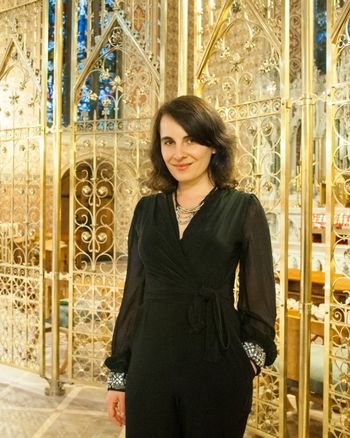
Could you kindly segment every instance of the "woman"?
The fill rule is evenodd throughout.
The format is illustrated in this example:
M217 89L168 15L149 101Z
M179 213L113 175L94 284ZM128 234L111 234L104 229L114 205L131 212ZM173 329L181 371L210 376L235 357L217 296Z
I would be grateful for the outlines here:
M118 425L126 424L126 438L218 438L243 436L252 401L252 380L262 366L271 364L277 355L274 342L275 296L270 237L263 209L255 196L234 190L231 183L233 162L232 142L218 113L199 97L183 96L164 104L157 113L154 121L151 150L153 169L150 186L160 193L142 198L136 207L129 235L127 275L123 299L113 336L112 356L105 361L111 371L108 380L108 410L110 418ZM233 288L238 264L240 289L237 310L234 306Z

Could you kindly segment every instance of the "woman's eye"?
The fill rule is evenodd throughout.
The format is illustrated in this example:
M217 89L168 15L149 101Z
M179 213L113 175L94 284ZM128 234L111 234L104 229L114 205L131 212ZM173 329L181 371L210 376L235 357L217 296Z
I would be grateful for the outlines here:
M194 142L192 138L188 138L187 141L188 144L190 144Z

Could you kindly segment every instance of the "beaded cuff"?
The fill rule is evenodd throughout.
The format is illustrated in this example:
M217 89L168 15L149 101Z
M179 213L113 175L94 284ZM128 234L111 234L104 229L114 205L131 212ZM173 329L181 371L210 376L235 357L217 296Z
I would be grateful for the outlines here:
M266 358L266 354L262 347L259 345L253 342L247 342L247 341L242 344L245 351L247 355L257 366L261 368L265 365Z
M126 373L120 372L116 372L110 371L107 380L107 389L110 390L121 391L125 391L125 389L127 377Z

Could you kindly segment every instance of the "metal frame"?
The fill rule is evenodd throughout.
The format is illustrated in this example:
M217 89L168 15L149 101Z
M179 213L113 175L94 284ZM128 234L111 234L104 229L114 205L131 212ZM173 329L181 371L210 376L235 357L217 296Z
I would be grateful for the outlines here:
M187 94L188 84L187 86L188 66L188 6L188 0L180 0L178 4L179 4L179 39L178 46L179 44L178 62L179 66L178 83L178 96L182 95Z
M54 62L55 66L54 77L54 144L53 152L54 158L53 187L53 216L52 220L53 226L52 238L53 242L52 261L52 303L51 307L52 311L52 377L50 383L50 387L46 392L51 395L62 395L64 392L59 375L59 363L60 357L59 350L60 342L59 335L60 319L59 296L59 288L60 272L59 265L61 233L61 160L62 138L62 80L63 58L63 0L56 0L55 13L55 43Z
M301 144L302 152L301 177L301 220L301 276L300 299L300 350L302 359L299 365L299 406L298 437L309 437L309 428L310 356L310 338L311 328L310 324L311 314L311 277L312 267L311 263L312 243L312 213L313 187L312 180L313 158L313 67L314 11L314 0L302 0L302 94L301 98L302 106L302 140Z
M45 377L46 363L46 355L45 328L44 311L46 303L45 288L46 287L45 272L46 253L45 249L46 231L46 181L47 175L46 171L47 149L47 98L46 93L42 93L41 98L41 128L42 132L41 143L41 201L40 206L41 214L40 219L41 223L40 232L40 268L41 274L40 297L40 301L42 306L40 310L41 342L40 375ZM47 90L47 75L48 53L48 2L44 2L42 8L42 49L42 65L41 86L43 90Z
M279 54L283 60L280 67L280 76L282 84L280 97L281 101L280 117L281 121L281 136L280 143L281 147L280 210L280 235L281 241L280 254L288 254L288 231L289 217L288 213L289 205L288 199L290 179L289 175L290 159L289 136L289 117L290 103L289 80L289 28L290 24L289 13L289 2L283 2L283 8L281 12L282 28L282 41L280 43L261 16L254 3L248 0L243 3L250 11L268 37L271 37L271 45ZM280 296L280 306L278 310L279 318L279 333L280 339L279 350L280 354L278 378L278 392L275 396L279 397L279 405L277 418L279 431L278 436L286 436L286 414L285 410L286 400L286 350L284 341L286 337L286 308L288 284L288 258L281 256L279 262L280 270L279 274L281 287ZM196 84L196 94L203 96L204 84L202 77L206 75L211 76L207 69L211 58L215 54L217 42L222 39L230 26L229 19L234 2L242 6L243 2L226 1L217 12L217 17L210 20L208 17L208 22L212 24L212 30L206 46L201 48L202 42L197 42L197 51L202 48L202 57L197 59ZM260 436L271 437L276 435L265 431L263 424L259 424L259 417L260 403L268 408L268 401L260 400L261 394L256 401L256 410L254 414L254 427L248 425L248 430ZM258 146L256 158L256 190L258 195L262 189L260 182L262 174L261 163L262 155ZM202 31L201 20L205 13L202 2L197 2L196 34L200 40ZM244 121L244 116L236 118L236 123ZM242 106L247 108L249 112L249 102L245 102ZM238 103L234 108L238 114L240 107ZM259 380L256 385L258 389L263 383ZM251 105L259 105L261 101L254 101ZM220 77L213 78L220 82ZM222 114L228 113L231 109L227 107L227 112ZM271 378L276 374L273 370ZM253 114L246 117L254 117ZM220 106L220 111L224 110ZM228 116L227 121L231 121Z
M289 140L290 132L289 128L290 112L290 101L289 58L290 43L289 39L290 29L290 2L287 0L282 3L282 24L283 30L281 44L281 56L283 60L281 67L281 96L282 100L281 123L281 128L282 132L281 139L281 234L281 241L280 254L288 254L289 232L289 196L290 174L290 145ZM279 344L280 370L279 390L280 400L279 423L280 436L287 436L286 414L287 374L287 350L286 346L288 341L287 324L287 305L288 283L288 257L282 257L280 261L280 282L281 290L279 316L280 323L279 332L280 340L285 340Z
M342 105L350 105L349 82L340 83L337 72L337 65L343 48L342 37L347 34L350 21L350 3L346 2L341 10L337 9L338 3L332 0L328 0L327 5L328 14L327 21L327 32L329 36L327 42L327 141L326 145L327 149L326 188L326 200L327 222L326 232L327 252L327 266L325 282L325 301L326 309L325 328L324 375L325 373L323 404L324 408L323 427L323 437L348 436L350 432L350 424L347 419L350 406L350 384L349 380L350 358L350 350L349 345L345 343L345 351L348 357L339 357L339 345L346 341L350 332L349 305L340 302L335 289L337 280L334 276L336 268L335 252L339 235L334 225L336 201L337 182L346 171L337 161L337 129L339 134L339 129L336 125L336 112ZM343 374L342 381L345 386L338 386L331 376L336 368ZM340 97L336 95L340 90L344 90L344 94ZM349 192L345 184L342 190L347 193ZM345 39L344 45L349 48L349 42ZM339 341L337 337L347 338ZM340 418L345 418L345 421L340 421ZM348 279L348 274L343 276ZM344 373L348 377L344 379Z
M219 109L226 121L237 127L245 120L271 116L280 118L280 232L280 254L288 255L289 194L291 153L289 141L290 133L290 110L293 104L302 107L302 201L301 214L302 220L301 341L299 417L298 437L307 437L309 433L309 395L311 288L312 223L313 109L316 99L313 89L313 0L302 0L302 92L299 99L292 101L290 94L289 62L290 40L290 1L281 2L281 35L277 37L271 29L271 13L265 17L259 7L260 3L249 0L238 2L231 0L224 1L219 11L202 1L197 0L194 21L196 29L195 94L206 96L203 76L207 74L208 64L215 53L217 41L227 32L232 7L247 7L280 58L279 75L281 86L280 95L268 101L258 100ZM52 301L52 372L48 394L63 394L62 381L59 372L59 283L63 276L59 268L59 256L63 138L61 119L62 21L63 0L56 0L55 57L55 122L53 128L48 128L46 122L46 94L41 91L40 135L40 177L39 278L38 283L39 341L38 373L47 378L45 359L45 282L51 279L53 284ZM327 242L325 292L325 359L323 437L349 433L349 426L336 424L334 418L334 399L341 400L345 407L349 405L349 396L336 389L331 377L337 361L333 354L336 344L333 333L339 324L333 312L347 312L346 306L335 299L335 260L336 232L334 225L336 203L335 194L337 177L344 171L336 166L336 111L340 104L349 102L349 96L340 103L336 94L338 87L336 66L340 51L339 42L346 31L350 15L350 3L346 2L340 10L335 0L328 0L327 93L325 100L327 107L327 158L326 189ZM155 107L165 99L167 70L167 12L172 3L168 1L153 1L148 16L161 22L160 43L155 28L150 33L150 46L141 41L124 16L114 12L99 41L95 45L89 44L89 56L81 74L77 70L77 0L72 2L71 79L71 130L69 134L70 203L69 274L65 276L69 283L69 298L73 303L81 285L76 283L76 277L82 274L75 266L75 201L77 161L82 158L79 147L77 111L78 92L93 68L108 37L108 32L117 24L134 46L135 50L144 61L145 67L152 77L154 94L152 102ZM250 429L260 436L286 436L286 364L288 265L288 258L281 256L279 262L279 272L281 289L279 313L279 370L268 371L259 378L257 385L264 385L268 378L275 379L277 389L274 396L279 398L276 433L266 432L260 423ZM147 124L141 117L138 121L144 127L131 140L135 142L129 149L121 143L119 134L128 135L121 122L109 138L114 152L109 156L115 169L125 164L123 154L132 156L135 180L138 184L135 199L140 196L142 191L143 165L147 166L144 150ZM179 26L177 92L182 95L190 88L187 83L188 73L188 0L183 0L177 4L179 15ZM105 312L116 315L120 298L122 276L115 267L112 275L91 280L92 299L104 288L113 296L114 308ZM48 3L42 2L42 36L41 83L33 72L33 78L39 92L47 87L47 55ZM69 315L69 346L68 381L79 380L74 370L75 330L76 309L71 304ZM53 233L53 256L52 275L45 273L45 243L48 225L52 222ZM99 133L96 120L90 122L94 169L100 156L107 156L106 148L99 148ZM52 137L54 146L53 201L52 219L47 213L50 201L47 197L50 172L48 149ZM17 49L23 63L31 64L30 55L25 56L26 45L14 36L2 59L7 59L13 47ZM258 147L255 158L257 165L255 170L256 190L260 193L264 188L262 182L261 151ZM10 263L5 266L11 278L11 292L16 293L17 267ZM200 35L203 16L207 12L210 35ZM37 4L38 0L32 0L23 5L3 9L0 14L11 13L19 8ZM113 174L114 188L126 181L120 181L120 175ZM262 103L278 109L260 113ZM117 224L114 229L113 243L117 243L117 231L124 233L127 227L117 230ZM21 131L28 144L30 128ZM274 407L272 400L258 400L266 406ZM114 214L119 215L121 209L114 203ZM258 110L258 115L249 112L254 105ZM12 212L15 206L13 197L10 201ZM30 268L25 266L23 272L31 274ZM13 181L11 189L13 194L17 184ZM159 58L153 56L159 46ZM12 238L10 250L14 252L14 242ZM90 376L84 380L97 382ZM92 207L97 212L96 199ZM93 34L89 27L89 41ZM115 249L112 257L118 258ZM271 2L271 9L278 2ZM237 115L240 108L243 115ZM350 364L345 358L343 364ZM203 40L206 44L202 50ZM257 126L262 128L259 120Z

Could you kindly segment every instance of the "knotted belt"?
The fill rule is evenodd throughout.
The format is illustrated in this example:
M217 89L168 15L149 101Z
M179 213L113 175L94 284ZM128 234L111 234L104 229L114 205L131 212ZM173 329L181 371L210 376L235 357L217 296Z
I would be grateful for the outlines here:
M223 352L227 350L230 346L230 332L229 332L222 307L223 301L227 301L233 304L233 300L228 291L228 286L216 289L202 286L193 292L186 292L182 289L166 293L165 291L161 294L153 293L145 293L145 299L170 299L175 297L182 298L186 297L193 298L188 310L188 319L191 333L199 333L205 328L205 346L204 359L211 362L217 362Z
M222 352L227 350L230 345L230 334L225 319L222 308L222 300L232 301L230 297L227 293L227 288L224 290L211 288L202 286L194 296L193 300L189 308L188 315L189 323L191 328L191 332L198 333L206 328L205 339L205 348L204 359L213 362L218 362Z

